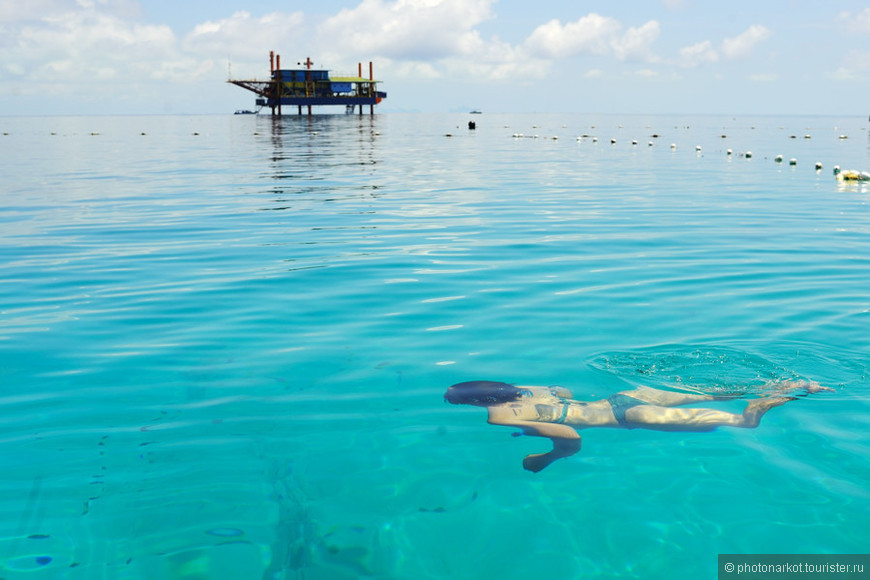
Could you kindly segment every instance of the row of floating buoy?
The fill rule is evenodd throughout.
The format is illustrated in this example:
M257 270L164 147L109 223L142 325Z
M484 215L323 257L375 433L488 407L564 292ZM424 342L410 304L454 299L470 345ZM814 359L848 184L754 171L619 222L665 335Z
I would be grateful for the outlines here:
M85 134L92 136L99 136L102 134L97 131L93 131ZM319 134L316 130L309 133L310 136L315 137ZM201 132L195 131L189 134L195 136L200 136ZM257 131L253 131L252 135L257 136L261 135L262 133ZM58 134L55 130L49 133L52 136L57 136ZM10 132L3 132L2 135L5 136L10 136ZM140 136L145 136L149 134L143 131L144 132L140 132ZM381 134L379 131L372 133L377 136ZM447 136L452 136L451 134L447 134ZM71 134L76 136L76 133ZM66 134L63 136L67 136Z
M840 166L835 166L833 170L834 176L840 181L870 181L870 172L864 172L853 170L841 170ZM594 143L599 142L598 138L588 134L584 134L575 138L579 142L589 138ZM538 134L528 136L521 133L513 133L512 138L523 138L527 137L536 138L540 138ZM737 153L739 157L749 159L753 158L753 153L749 151ZM774 162L778 164L785 162L784 155L779 154L774 157ZM788 165L793 167L798 165L798 161L795 157L788 160ZM823 164L820 162L815 162L814 167L817 172L823 170ZM702 151L702 145L695 145L695 151L700 154ZM728 157L733 156L733 150L729 148L725 152ZM678 146L674 143L670 143L670 150L676 150ZM847 135L839 135L838 139L844 140L849 138ZM632 146L638 146L638 140L634 139L631 142ZM617 143L616 138L611 138L609 142L613 145ZM652 147L655 141L649 141L648 146ZM551 139L558 139L557 135L552 137L545 137ZM650 137L659 138L659 134L655 134ZM804 139L810 139L811 135L807 134ZM728 138L723 133L722 138ZM791 138L796 138L796 136L791 136Z
M93 131L87 134L90 136L101 136L101 133L97 131ZM50 134L52 136L56 136L59 134L53 130ZM193 136L198 136L201 134L198 132L194 132L190 134ZM140 136L145 136L149 133L144 132L140 132ZM7 136L11 135L7 132L3 132L3 136ZM255 132L254 135L260 134Z
M738 155L743 158L751 159L753 155L751 151L742 152ZM777 155L774 160L775 162L780 163L784 160L783 155ZM789 165L793 166L797 166L797 159L792 157L789 161ZM695 145L695 152L701 153L703 149L701 145ZM670 150L676 150L678 146L674 143L670 143ZM817 170L822 170L822 164L819 162L814 165ZM726 155L731 156L734 152L730 148L726 150ZM588 135L577 136L577 141L582 141L582 139L588 137ZM635 139L631 141L632 146L637 146L639 142ZM610 139L611 144L616 144L617 140L614 138ZM655 143L652 141L648 141L648 146L652 147ZM598 141L597 137L592 138L593 142L597 142ZM513 136L523 136L520 134L516 134ZM722 135L722 138L726 138L726 135ZM658 135L653 135L653 137L658 137Z
M527 135L520 133L514 133L511 137L515 139L528 138L537 139L541 138L539 134ZM547 136L543 137L544 139L557 140L560 138L555 135L551 136ZM597 143L597 138L596 141Z
M848 136L844 134L840 134L838 137L839 140L844 140L848 139ZM806 140L812 139L812 135L810 134L806 134L802 137ZM797 135L790 135L789 139L797 139Z
M775 156L774 161L777 163L781 163L785 160L782 154ZM790 166L797 166L797 158L791 158L788 162ZM820 161L815 164L815 168L817 171L822 169L824 167Z

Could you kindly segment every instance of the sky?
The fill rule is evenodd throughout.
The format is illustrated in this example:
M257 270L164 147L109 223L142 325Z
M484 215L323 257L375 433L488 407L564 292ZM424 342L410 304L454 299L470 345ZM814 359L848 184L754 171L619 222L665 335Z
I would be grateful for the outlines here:
M253 107L255 95L225 82L229 79L269 78L269 50L281 55L283 69L310 57L317 67L347 74L372 61L380 89L389 93L378 112L521 112L870 115L870 6L861 1L733 0L722 2L691 0L319 0L315 2L263 0L0 0L0 115L181 114L218 114Z

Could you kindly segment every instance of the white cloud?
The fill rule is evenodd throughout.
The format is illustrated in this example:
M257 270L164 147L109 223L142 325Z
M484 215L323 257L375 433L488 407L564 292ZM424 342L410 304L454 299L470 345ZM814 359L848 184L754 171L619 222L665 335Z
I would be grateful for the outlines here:
M712 42L708 41L704 41L693 45L682 48L679 52L680 58L680 62L683 66L692 67L707 63L717 62L719 58L718 52L714 48Z
M129 2L112 0L85 1L74 2L42 2L38 5L54 10L38 17L31 14L16 22L5 22L0 27L5 41L0 43L0 62L7 63L0 70L0 94L26 97L50 95L54 106L60 109L81 102L102 102L111 108L117 101L134 102L158 98L171 83L183 86L207 78L224 78L212 61L183 54L176 35L168 25L154 25L128 19L128 15L135 15L137 7Z
M863 11L855 15L847 11L840 13L838 19L840 24L845 25L848 30L854 33L865 34L870 34L870 8L865 8Z
M748 57L755 46L771 36L771 32L766 26L754 25L734 38L725 38L722 42L721 47L717 50L711 41L707 40L679 49L679 64L684 67L695 67L705 64L718 62L720 58L729 59L735 59Z
M779 75L776 73L758 73L749 76L750 80L758 82L777 82L779 79Z
M855 29L860 32L870 34L870 7L865 9L855 17Z
M378 68L395 79L429 79L447 77L471 81L540 78L548 73L549 63L532 55L521 46L514 46L495 37L484 39L476 27L493 17L492 6L496 0L397 0L390 2L379 0L363 0L356 8L343 10L317 27L317 36L324 49L319 53L336 62L361 56L378 60Z
M639 27L632 27L622 34L622 26L618 20L591 13L573 22L563 23L556 18L538 27L529 35L523 47L532 55L544 58L565 58L577 55L606 55L611 54L619 60L655 62L657 58L652 54L650 47L660 34L660 24L654 20L649 21Z
M101 13L124 18L133 18L141 15L141 8L137 0L0 0L0 22L38 21L44 19L49 15L60 15L67 14L85 9L90 10L98 9Z
M620 23L613 18L605 17L592 13L577 20L563 25L558 19L554 19L536 28L525 42L525 47L534 55L549 58L562 58L582 54L599 55L606 54L610 49L611 43L621 29Z
M750 54L755 45L765 40L771 36L771 32L767 27L759 25L754 25L739 35L733 38L726 38L722 44L722 53L725 58L733 59L746 57Z
M502 81L509 80L513 83L527 85L536 79L544 78L551 72L551 64L532 60L526 61L516 59L500 63L477 64L460 61L452 61L447 64L447 74L453 74L460 78L464 77L470 79L477 80L484 79L488 81Z
M73 0L30 0L26 2L19 0L2 0L0 3L0 22L14 22L30 20L38 20L42 18L47 14L71 11L75 9L77 3Z
M857 80L865 80L870 73L870 52L863 52L854 50L849 52L845 59L845 64L841 65L833 74L833 77L838 80L852 81Z
M850 81L857 80L859 77L858 73L851 67L847 67L841 66L833 73L833 78L837 80L844 81Z
M434 66L429 63L415 61L411 62L399 63L392 67L390 62L385 63L387 67L392 69L395 73L404 78L430 80L440 78L441 74Z
M3 51L2 59L29 63L29 68L46 66L48 62L55 71L75 72L82 80L100 70L99 76L106 77L113 68L118 73L124 70L134 69L146 63L175 54L176 42L174 34L168 26L131 24L113 16L90 10L73 12L24 25L17 32L17 43Z
M301 13L287 14L275 13L256 18L245 12L238 12L227 18L202 22L181 41L168 25L140 22L138 4L129 0L36 0L34 4L16 8L17 22L0 22L0 62L6 63L0 70L0 93L33 94L64 94L69 100L81 95L101 95L110 100L114 94L133 100L145 92L149 81L159 81L146 90L159 94L168 82L182 86L207 79L211 82L224 80L227 73L222 60L228 56L265 62L269 48L286 45L286 38L295 38L302 23ZM256 69L259 74L268 66L264 65Z
M310 12L275 12L264 15L255 11L222 12L216 5L193 26L181 29L145 21L137 0L0 0L0 95L64 95L56 102L90 101L163 102L177 102L203 93L192 86L217 87L226 77L225 57L231 58L234 78L266 76L268 50L282 51L285 68L310 54L318 66L340 72L355 71L358 59L375 60L377 76L396 88L404 83L434 86L433 79L445 79L459 86L505 80L514 88L569 71L588 79L672 78L679 66L690 68L746 57L773 33L766 26L754 25L729 38L701 40L664 59L653 52L660 37L680 33L657 20L639 21L633 27L610 16L592 13L542 22L528 20L525 39L507 42L486 31L502 24L496 19L497 0L348 0L347 7L329 16L314 16L330 8L312 8ZM867 57L856 53L828 74L841 78L867 78ZM839 15L841 30L870 33L870 8ZM669 8L684 8L683 0L661 0ZM577 56L598 57L592 62L563 62ZM14 108L24 101L9 98ZM762 74L749 80L771 80ZM513 21L509 21L511 34L516 34ZM509 15L512 7L501 8Z
M196 26L184 39L183 46L185 51L211 58L220 58L229 55L235 58L262 60L268 55L269 50L286 45L288 39L300 38L304 19L302 12L286 13L271 13L261 17L255 17L245 11L238 11L228 18L205 22Z
M342 10L336 15L323 22L319 28L320 38L327 38L334 49L354 54L362 54L406 60L424 60L439 59L457 55L469 55L484 44L474 27L492 16L491 7L495 0L397 0L391 3L380 0L364 0L355 8Z
M629 28L623 36L612 41L611 43L615 56L620 60L644 61L653 62L658 59L650 52L650 46L658 37L660 33L660 25L657 21L652 20L637 28Z

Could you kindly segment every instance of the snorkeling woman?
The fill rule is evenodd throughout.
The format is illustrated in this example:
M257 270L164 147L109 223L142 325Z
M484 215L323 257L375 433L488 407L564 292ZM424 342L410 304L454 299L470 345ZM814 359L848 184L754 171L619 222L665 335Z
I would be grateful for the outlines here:
M664 431L698 432L709 431L721 426L755 428L768 410L795 399L783 394L800 390L810 393L833 390L810 381L786 381L773 385L777 395L751 399L741 414L706 408L674 408L684 405L737 398L741 395L704 395L661 390L642 386L632 390L619 392L605 399L587 402L575 400L569 390L561 387L517 386L495 381L471 381L451 385L445 394L445 399L452 404L464 404L488 408L488 423L520 428L526 435L550 438L554 446L550 452L525 456L522 467L533 472L539 472L556 460L576 454L581 449L581 438L576 429L599 427L631 429L637 428Z

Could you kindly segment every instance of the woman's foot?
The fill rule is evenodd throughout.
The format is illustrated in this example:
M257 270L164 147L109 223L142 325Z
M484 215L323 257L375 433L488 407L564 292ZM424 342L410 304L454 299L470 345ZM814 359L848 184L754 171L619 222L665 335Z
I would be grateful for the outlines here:
M776 397L763 397L758 399L754 399L749 402L743 412L743 416L747 427L757 427L763 415L769 410L773 408L797 399L793 397L774 396Z
M812 394L825 391L834 391L834 389L820 385L819 382L807 380L787 380L774 383L770 385L773 391L780 394L789 393L802 390L807 394Z

